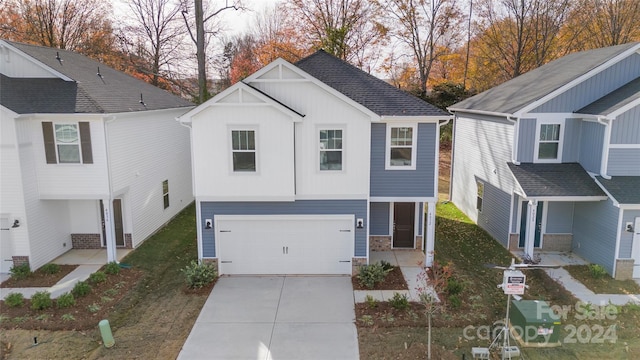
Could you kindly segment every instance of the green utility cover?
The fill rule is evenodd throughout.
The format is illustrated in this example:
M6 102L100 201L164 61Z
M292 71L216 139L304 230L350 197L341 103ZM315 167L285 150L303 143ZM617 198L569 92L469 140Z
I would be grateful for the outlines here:
M560 321L558 317L554 315L547 302L535 300L523 300L519 301L513 300L512 302L509 316L512 327L520 336L525 343L558 343L560 332Z

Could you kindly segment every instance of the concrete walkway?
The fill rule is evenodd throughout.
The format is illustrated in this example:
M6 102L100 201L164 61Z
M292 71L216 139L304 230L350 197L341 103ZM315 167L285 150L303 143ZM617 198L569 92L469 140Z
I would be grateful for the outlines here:
M591 303L595 305L606 305L610 303L616 305L624 305L630 302L640 304L640 294L631 294L627 295L619 294L596 294L570 275L565 269L561 268L555 269L545 269L548 275L562 285L576 297L581 301L587 303Z
M374 251L370 252L370 262L371 264L383 261L389 262L392 265L399 266L407 283L408 290L355 290L354 295L355 301L359 303L365 302L366 295L372 296L375 300L382 301L386 301L392 298L395 293L406 294L410 301L419 301L418 288L424 288L427 284L421 284L419 278L420 273L423 271L422 265L425 262L424 253L418 250L394 250L392 251Z
M26 298L31 298L31 296L37 292L44 291L48 291L51 295L52 299L56 298L65 293L72 290L77 282L86 280L89 276L91 274L101 268L103 265L79 265L78 267L68 274L52 287L41 287L19 288L0 288L0 298L4 299L9 293L21 293Z
M214 358L221 360L234 359L257 360L296 360L300 359L317 360L333 359L340 360L358 360L359 352L351 278L346 276L232 276L219 279L202 309L178 357L182 360Z

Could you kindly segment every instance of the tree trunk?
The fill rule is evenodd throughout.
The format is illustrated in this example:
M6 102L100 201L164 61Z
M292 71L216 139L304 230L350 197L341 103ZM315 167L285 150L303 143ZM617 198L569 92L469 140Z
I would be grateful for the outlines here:
M206 72L205 40L204 21L204 16L202 0L195 0L195 10L196 32L197 61L198 65L198 81L199 93L198 102L202 103L207 100L208 94Z

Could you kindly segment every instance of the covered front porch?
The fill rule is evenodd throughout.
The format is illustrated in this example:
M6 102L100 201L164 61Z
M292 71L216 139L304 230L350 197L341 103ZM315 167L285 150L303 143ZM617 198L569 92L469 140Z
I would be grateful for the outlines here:
M72 249L63 254L51 261L53 263L61 265L102 265L107 264L107 251L104 247L100 249ZM130 253L133 249L118 248L116 251L116 260L119 262Z

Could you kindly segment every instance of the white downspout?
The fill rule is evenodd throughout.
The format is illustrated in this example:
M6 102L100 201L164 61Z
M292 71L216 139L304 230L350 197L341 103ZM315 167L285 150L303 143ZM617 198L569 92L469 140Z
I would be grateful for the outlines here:
M601 164L600 173L601 176L606 179L611 179L611 176L607 175L608 161L610 143L611 131L611 119L604 117L598 117L597 122L605 126L605 131L603 143Z
M103 118L104 139L104 148L107 167L108 195L108 199L103 199L103 203L105 227L105 233L106 237L105 241L107 249L107 262L118 262L115 238L115 224L113 221L113 198L114 200L112 185L112 172L109 154L109 149L108 123L112 122L117 118L114 116L108 116Z
M192 176L192 190L194 198L196 210L196 214L197 252L198 261L201 262L203 258L202 232L203 220L202 222L201 207L200 202L196 195L196 183L195 168L193 164L195 157L194 158L193 139L193 132L192 123L184 123L177 117L175 120L182 126L188 128L190 133L190 144Z
M512 163L516 165L520 165L520 163L517 159L517 153L519 142L518 143L519 135L519 122L520 118L518 117L512 117L508 116L507 115L506 120L512 123L514 127L514 137L512 145L512 152L511 159Z

